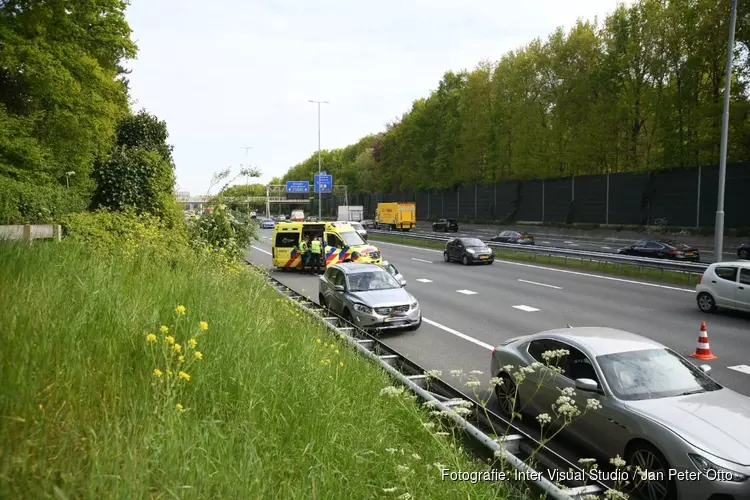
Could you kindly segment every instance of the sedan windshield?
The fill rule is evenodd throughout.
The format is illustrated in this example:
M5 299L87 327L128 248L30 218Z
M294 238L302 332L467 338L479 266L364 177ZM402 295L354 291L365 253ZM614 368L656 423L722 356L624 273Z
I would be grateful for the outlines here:
M635 400L656 399L718 390L722 388L691 363L682 359L669 349L650 349L600 356L596 357L606 380L615 396L623 400Z
M376 290L388 290L401 288L401 285L395 280L391 274L384 270L377 270L379 271L359 272L355 273L348 276L349 287L349 291L354 292L362 292Z
M462 240L461 240L466 247L485 247L485 245L480 239L474 238L467 238Z
M339 232L339 234L343 240L346 246L353 246L362 245L366 244L360 235L355 231L347 231L343 232Z

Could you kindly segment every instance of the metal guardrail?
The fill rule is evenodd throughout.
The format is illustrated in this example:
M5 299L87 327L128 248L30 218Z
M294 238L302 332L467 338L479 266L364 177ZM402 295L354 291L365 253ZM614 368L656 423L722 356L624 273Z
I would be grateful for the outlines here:
M688 273L689 277L693 274L702 274L710 264L697 262L685 262L651 258L638 257L600 252L576 250L563 248L535 245L525 245L484 241L490 248L540 255L546 255L550 257L562 257L566 259L574 259L583 261L623 264L644 268L656 269L663 271L672 271ZM394 231L368 230L368 235L385 235L402 238L426 241L445 242L452 238Z
M527 487L556 500L580 500L603 494L611 487L602 482L590 480L584 484L571 482L560 484L553 483L546 474L529 466L522 457L528 457L537 449L543 450L535 454L534 459L549 470L575 471L586 477L586 471L547 447L519 428L475 401L443 380L430 376L426 370L377 338L303 296L272 276L265 270L246 261L252 267L265 276L268 283L277 293L293 302L303 311L316 318L338 337L344 340L360 354L370 359L392 376L394 380L413 393L434 411L438 411L454 422L463 432L464 437L469 440L475 453L492 460L493 467L497 469L498 460L509 465L527 478L539 478L525 482ZM471 413L463 417L453 409L457 407L471 408ZM507 430L503 436L493 437L498 429Z

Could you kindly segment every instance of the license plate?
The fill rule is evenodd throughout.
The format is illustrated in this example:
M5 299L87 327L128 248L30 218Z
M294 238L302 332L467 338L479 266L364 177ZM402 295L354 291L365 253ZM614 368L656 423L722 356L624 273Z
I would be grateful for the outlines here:
M388 317L386 318L385 319L385 323L389 323L394 324L403 323L404 321L403 319L399 318Z
M686 253L685 254L685 255L690 257L695 255L694 254L693 252L688 252Z
M481 261L482 260L487 260L489 256L484 255L479 257Z

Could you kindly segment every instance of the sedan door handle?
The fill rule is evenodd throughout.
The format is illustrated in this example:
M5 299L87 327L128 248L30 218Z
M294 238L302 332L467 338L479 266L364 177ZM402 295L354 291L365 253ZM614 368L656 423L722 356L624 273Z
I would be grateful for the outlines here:
M743 286L739 286L737 287L741 290L744 290L744 287Z
M714 284L717 282L714 280L710 281Z

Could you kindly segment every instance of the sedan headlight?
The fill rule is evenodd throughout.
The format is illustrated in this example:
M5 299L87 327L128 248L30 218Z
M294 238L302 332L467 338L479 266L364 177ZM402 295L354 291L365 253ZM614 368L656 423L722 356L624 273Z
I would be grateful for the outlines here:
M411 303L410 306L411 309L416 309L418 307L418 303L419 302L415 301Z
M475 254L475 250L470 248L471 249L467 249L467 251L471 254Z
M358 312L367 314L371 314L373 310L369 307L362 304L354 304L354 309Z
M687 454L697 469L710 481L719 481L742 482L747 480L748 476L741 474L717 465L697 454Z

